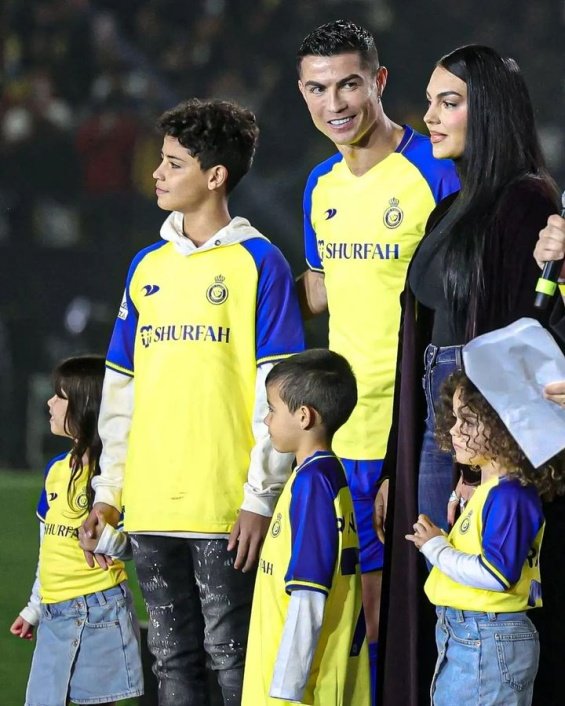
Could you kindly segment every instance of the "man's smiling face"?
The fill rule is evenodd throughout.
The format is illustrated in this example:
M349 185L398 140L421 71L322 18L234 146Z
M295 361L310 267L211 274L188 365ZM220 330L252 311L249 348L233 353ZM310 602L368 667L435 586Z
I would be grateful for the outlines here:
M380 97L386 83L386 70L382 67L375 73L362 64L359 53L351 52L326 57L310 55L303 57L300 66L299 88L305 100L315 126L337 145L357 145L373 132L381 116Z

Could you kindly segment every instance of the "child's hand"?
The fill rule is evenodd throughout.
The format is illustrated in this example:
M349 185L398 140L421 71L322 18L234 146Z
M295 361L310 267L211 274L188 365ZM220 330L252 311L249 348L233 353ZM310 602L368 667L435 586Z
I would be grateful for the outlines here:
M227 547L228 551L238 550L234 562L234 569L240 569L244 573L254 568L258 563L261 547L266 534L268 530L271 518L249 511L241 509L237 519L230 534Z
M10 629L11 634L20 638L29 640L33 639L34 626L32 625L19 615L11 626Z
M93 552L98 544L107 523L103 515L97 510L95 510L97 520L94 532L90 537L86 531L84 525L80 527L78 533L80 546L84 551Z
M112 558L103 554L94 554L93 550L97 545L105 526L108 523L115 527L118 523L119 518L119 514L117 510L111 506L103 503L96 503L90 513L88 517L79 529L79 543L84 552L86 561L91 568L98 564L103 570L107 570L109 566L113 564ZM89 547L93 544L92 548L86 548L87 542Z
M409 541L413 542L419 550L428 541L434 537L443 535L442 530L431 522L431 521L426 515L420 514L417 521L413 526L414 530L414 534L405 535L405 538Z

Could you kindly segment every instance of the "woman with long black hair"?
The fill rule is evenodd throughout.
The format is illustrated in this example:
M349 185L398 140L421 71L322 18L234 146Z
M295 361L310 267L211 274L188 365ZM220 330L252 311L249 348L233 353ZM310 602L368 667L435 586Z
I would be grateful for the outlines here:
M557 208L557 189L545 166L536 131L533 109L526 85L516 62L485 46L471 45L459 48L438 61L426 89L429 106L424 119L428 127L435 157L455 160L462 189L439 204L430 216L425 236L413 258L404 295L394 415L385 468L392 481L391 504L387 525L388 569L385 563L386 605L383 618L387 627L384 672L384 704L410 706L424 703L425 684L429 682L420 662L431 649L428 635L419 630L422 569L404 539L419 511L428 515L434 523L447 529L449 497L456 479L452 457L440 451L434 441L435 409L441 382L461 365L461 347L475 336L506 325L526 315L547 323L551 309L541 312L533 307L535 285L540 273L532 256L538 233ZM458 481L454 503L449 504L450 519L464 489L464 480ZM377 500L377 525L385 513ZM387 497L386 483L380 498Z

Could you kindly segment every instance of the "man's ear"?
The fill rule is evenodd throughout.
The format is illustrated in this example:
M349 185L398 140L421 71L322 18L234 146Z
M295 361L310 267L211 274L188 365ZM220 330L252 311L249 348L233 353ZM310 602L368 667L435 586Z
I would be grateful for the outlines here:
M387 81L388 75L388 71L385 66L380 66L378 70L376 75L377 91L379 99L381 99L385 89Z
M222 186L226 186L228 177L228 172L227 168L223 165L217 165L208 169L208 187L210 191L215 190L221 188Z
M298 83L298 87L301 94L304 99L305 101L306 99L305 92L305 88L301 80L299 78Z

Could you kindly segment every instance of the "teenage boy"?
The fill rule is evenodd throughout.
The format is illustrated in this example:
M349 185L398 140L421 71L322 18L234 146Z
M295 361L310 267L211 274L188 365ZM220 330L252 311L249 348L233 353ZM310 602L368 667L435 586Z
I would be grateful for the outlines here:
M357 401L356 383L350 364L341 356L328 350L314 349L291 357L276 365L266 379L269 412L265 420L275 450L295 455L296 466L279 499L261 553L255 589L244 683L243 706L259 706L292 702L319 705L368 706L370 698L369 672L358 558L358 539L351 495L342 465L331 449L332 437L349 417Z
M160 706L208 705L205 671L206 652L218 677L226 706L240 704L245 652L256 561L276 501L290 470L290 458L273 452L263 420L266 410L264 379L275 361L303 349L303 333L290 268L278 249L241 217L230 218L227 197L250 167L259 131L253 113L229 102L190 100L163 114L157 123L164 137L161 163L154 173L158 207L171 212L161 230L161 241L141 251L133 260L109 348L99 430L104 444L100 475L93 484L96 492L94 509L114 524L122 504L126 507L125 529L130 533L139 582L149 613L148 645L155 659ZM97 535L96 515L92 513L84 530Z

